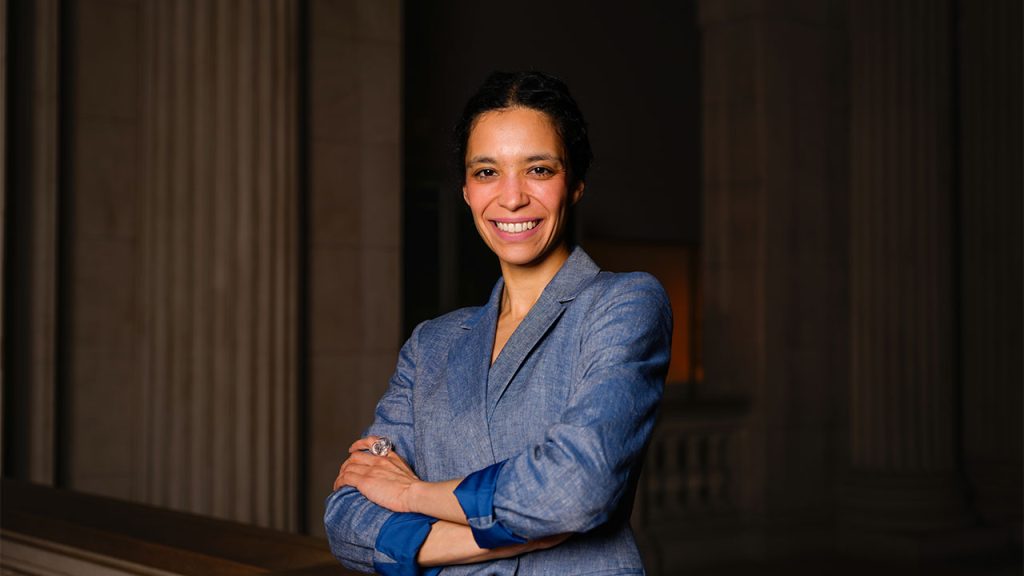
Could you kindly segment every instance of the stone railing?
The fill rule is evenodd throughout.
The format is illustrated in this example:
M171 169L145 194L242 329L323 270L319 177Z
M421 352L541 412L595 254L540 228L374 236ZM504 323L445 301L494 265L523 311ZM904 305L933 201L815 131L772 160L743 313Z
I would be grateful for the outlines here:
M639 528L655 526L689 516L728 515L735 511L736 475L738 456L743 440L745 405L736 401L698 402L679 400L667 397L647 453L637 497Z
M639 480L632 522L649 575L656 576L685 573L693 567L749 548L740 525L741 512L738 497L743 479L740 456L744 449L748 408L745 403L731 400L696 401L674 397L670 386L646 456L643 472Z

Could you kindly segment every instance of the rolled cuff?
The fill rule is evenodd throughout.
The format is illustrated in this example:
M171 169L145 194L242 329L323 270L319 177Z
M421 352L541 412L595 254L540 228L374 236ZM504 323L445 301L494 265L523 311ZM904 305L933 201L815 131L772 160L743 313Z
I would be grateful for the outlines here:
M469 474L456 488L454 493L466 517L477 545L486 550L526 542L526 539L516 535L503 526L494 516L493 499L499 472L507 461L503 461Z
M436 519L416 513L395 513L382 525L375 543L375 551L373 560L374 570L382 576L436 576L442 567L422 568L417 564L416 558Z

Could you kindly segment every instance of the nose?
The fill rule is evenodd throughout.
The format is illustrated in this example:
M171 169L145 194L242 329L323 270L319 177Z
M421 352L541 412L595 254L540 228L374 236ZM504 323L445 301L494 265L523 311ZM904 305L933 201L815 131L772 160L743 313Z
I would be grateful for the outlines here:
M526 192L524 184L520 176L514 175L503 179L501 188L499 192L498 205L510 211L518 210L529 203L529 197Z

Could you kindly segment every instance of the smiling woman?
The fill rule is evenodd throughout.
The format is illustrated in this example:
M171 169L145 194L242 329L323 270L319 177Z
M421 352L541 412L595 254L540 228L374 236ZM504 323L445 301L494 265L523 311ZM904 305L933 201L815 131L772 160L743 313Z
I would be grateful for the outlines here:
M334 554L348 567L385 574L516 574L641 574L643 567L628 521L642 453L651 433L668 365L672 318L663 287L650 274L602 272L580 247L570 247L565 230L568 213L582 195L591 153L584 120L563 82L540 73L493 74L469 102L457 129L457 150L463 168L463 193L481 238L498 259L502 274L484 307L464 308L419 325L402 350L397 368L366 435L351 445L327 502L325 526Z
M570 191L561 141L552 123L545 113L527 108L516 108L487 112L477 119L467 146L466 174L463 195L473 214L475 225L483 240L499 259L504 277L517 273L517 269L540 263L555 270L568 258L568 247L563 241L567 209L582 197L583 185L581 181Z

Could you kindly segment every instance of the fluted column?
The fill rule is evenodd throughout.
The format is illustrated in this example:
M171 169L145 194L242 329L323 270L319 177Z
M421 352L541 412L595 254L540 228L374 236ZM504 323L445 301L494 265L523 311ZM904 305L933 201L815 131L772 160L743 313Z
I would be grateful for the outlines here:
M59 9L57 0L44 0L31 5L35 12L35 31L36 66L34 81L32 192L34 208L34 224L32 280L34 293L32 303L32 367L31 387L32 425L30 429L30 479L35 482L48 484L55 481L56 409L55 389L56 385L57 277L58 239L57 229L58 207L57 175L58 159L58 54L59 46L58 33Z
M1022 49L1021 36L1022 4L1017 0L974 0L961 3L960 74L962 156L960 218L963 242L960 263L962 275L963 417L965 463L979 511L993 522L1015 524L1020 535L1022 470L1022 360L1022 247L1022 170Z
M142 373L141 401L143 412L136 484L146 502L280 528L296 527L297 430L297 186L296 155L297 19L295 3L284 0L254 2L152 2L143 4L142 185L144 192L141 227Z
M7 0L0 0L0 98L7 102L6 78L7 74L7 53L6 49L7 41L6 27L7 23ZM0 353L0 446L3 441L3 411L4 367L3 355ZM5 195L0 193L0 255L4 254L5 216ZM6 159L6 137L0 143L0 182L6 182L6 173L5 169ZM6 134L6 105L4 109L0 110L0 134ZM4 326L4 299L0 296L0 327ZM0 328L0 350L4 350L4 330ZM4 267L0 265L0 286L4 286ZM0 462L0 476L3 472L3 466Z
M0 254L8 276L3 280L3 298L7 303L2 324L4 361L3 371L4 399L5 433L13 435L13 441L5 442L5 475L44 484L55 483L56 432L55 369L57 316L56 312L58 244L57 216L58 202L57 179L58 151L58 1L43 0L4 7L4 21L10 24L3 33L12 35L3 45L11 48L11 61L4 60L5 89L4 134L11 145L2 155L4 198L1 211L7 214L2 242L10 242Z
M700 394L744 400L750 411L741 420L738 466L728 495L752 525L765 528L760 537L781 538L773 523L799 524L807 533L785 532L795 547L815 546L832 499L828 438L832 412L831 388L842 386L846 368L845 254L846 250L846 103L845 2L719 2L710 0L699 3L702 44L703 175L704 379Z
M953 112L951 64L951 3L928 0L908 0L903 2L859 1L850 3L851 43L851 244L850 248L851 322L849 444L849 484L844 516L852 525L913 530L956 525L962 504L955 480L954 391L956 367L953 252L955 248L952 129Z

